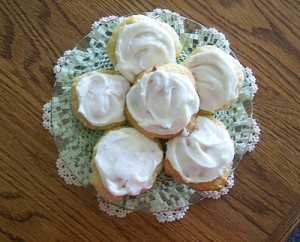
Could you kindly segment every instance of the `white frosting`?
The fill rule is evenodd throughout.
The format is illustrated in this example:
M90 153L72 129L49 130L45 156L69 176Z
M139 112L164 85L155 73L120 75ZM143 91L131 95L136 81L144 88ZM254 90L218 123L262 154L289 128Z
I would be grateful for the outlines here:
M121 122L125 120L124 110L125 106L125 100L126 94L130 87L129 82L123 77L119 75L113 75L102 73L96 72L92 72L91 74L80 79L76 87L76 92L79 104L78 111L80 113L84 116L89 123L95 126L102 126L111 124Z
M231 56L225 52L218 48L210 49L203 52L196 53L189 58L186 63L186 67L191 70L195 77L196 81L197 91L199 95L201 102L200 109L205 110L210 112L214 112L222 107L227 104L238 96L238 92L237 88L238 82L238 78L237 73L235 69L235 65L238 64L239 66L239 62Z
M216 124L211 120L205 117L199 117L197 119L197 127L188 137L178 136L173 139L168 141L167 146L166 158L169 160L172 166L180 175L183 180L187 183L192 183L209 182L224 175L224 169L228 168L234 157L234 145L226 129Z
M167 72L157 69L157 70L144 75L129 91L126 98L127 107L131 115L138 125L148 132L161 135L165 135L176 134L186 127L190 121L193 114L195 114L199 109L199 98L191 81L187 76L175 73Z
M97 169L100 174L103 184L110 193L116 196L131 195L138 195L142 190L151 188L153 184L155 177L153 177L154 172L159 164L162 162L163 157L163 153L158 144L152 140L144 136L133 128L124 128L108 132L96 146L96 153L94 159Z
M117 61L116 69L130 81L133 82L137 74L146 69L153 66L176 62L176 52L174 40L170 33L162 27L157 24L154 19L152 22L143 20L129 25L125 25L121 32L119 34L116 44L116 50L115 54Z

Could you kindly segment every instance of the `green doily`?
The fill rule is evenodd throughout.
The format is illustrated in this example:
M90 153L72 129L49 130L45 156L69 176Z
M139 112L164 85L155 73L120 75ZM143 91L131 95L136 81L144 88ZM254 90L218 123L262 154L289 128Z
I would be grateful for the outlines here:
M66 166L77 181L88 189L94 192L93 188L89 186L90 161L91 161L93 148L102 134L102 131L94 131L84 127L81 123L74 118L71 108L70 97L70 88L74 77L93 70L100 69L114 69L107 55L106 46L107 42L115 26L122 21L124 17L113 17L104 18L93 24L91 32L79 42L77 46L72 50L66 51L63 56L59 58L57 64L54 68L56 79L51 104L52 131L58 148L60 157ZM198 201L207 196L207 192L197 192L184 185L173 180L162 172L158 177L152 189L145 193L133 198L129 198L115 204L130 210L142 210L154 212L160 212L178 209ZM215 117L222 121L226 126L235 144L235 149L234 168L238 164L243 155L246 151L247 146L252 130L252 108L253 88L251 88L251 82L247 68L244 68L245 80L238 99L228 110L222 111L215 114ZM229 44L224 35L213 28L207 28L193 21L174 13L163 11L152 11L154 12L141 13L150 17L155 18L168 24L173 27L180 37L183 48L182 55L177 59L177 63L181 63L193 49L199 46L210 44L215 45L234 56L229 47Z

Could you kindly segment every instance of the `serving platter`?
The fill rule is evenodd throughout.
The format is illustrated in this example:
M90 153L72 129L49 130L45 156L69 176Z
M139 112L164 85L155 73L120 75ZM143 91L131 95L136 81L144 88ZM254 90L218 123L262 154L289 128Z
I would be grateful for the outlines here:
M106 47L107 42L115 26L123 20L126 16L117 17L111 16L98 21L93 24L91 32L87 35L71 50L65 52L63 56L59 58L58 63L55 67L56 77L51 103L51 114L52 130L59 153L60 157L75 179L89 191L96 194L95 189L89 184L90 164L94 145L97 143L104 131L97 131L86 128L73 116L71 105L70 90L73 78L90 71L100 69L113 69L113 66L108 57ZM199 201L207 196L208 192L197 192L185 185L176 181L163 172L158 176L154 185L150 190L135 197L129 197L120 202L114 204L118 206L130 210L140 210L154 212L162 212L178 209ZM181 16L175 13L163 11L154 11L152 12L139 13L164 22L172 26L179 35L183 50L180 56L177 60L178 64L182 63L193 49L199 46L208 45L215 45L233 56L237 58L224 35L213 28L208 28L190 19ZM252 130L252 113L253 111L251 90L247 81L246 71L244 71L245 75L244 83L240 91L238 100L232 106L226 110L215 113L214 116L224 123L234 142L235 150L232 172L241 160L246 150Z

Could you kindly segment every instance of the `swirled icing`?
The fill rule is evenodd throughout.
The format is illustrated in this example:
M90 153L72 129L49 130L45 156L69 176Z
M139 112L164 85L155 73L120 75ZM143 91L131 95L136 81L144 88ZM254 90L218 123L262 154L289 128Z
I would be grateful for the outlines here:
M197 119L197 127L188 137L178 136L173 139L168 141L167 146L166 158L170 161L171 165L179 174L186 183L192 183L209 182L223 175L225 169L229 167L234 157L234 145L227 130L208 118L199 116Z
M146 69L152 66L176 62L176 50L174 40L171 34L167 30L156 23L155 20L151 21L147 20L142 20L132 24L126 25L119 34L116 44L116 50L115 54L117 61L116 69L130 81L133 82L137 74Z
M113 75L104 73L100 73L95 71L90 74L90 75L82 77L78 82L76 88L76 93L78 100L78 112L85 117L86 120L91 124L95 126L102 126L111 124L121 122L125 120L124 110L125 106L125 100L126 94L130 87L129 82L123 77L117 74Z
M126 101L127 107L131 115L138 125L148 132L161 135L165 135L176 134L186 127L190 121L193 114L195 114L199 109L199 98L191 81L187 76L181 74L169 72L158 69L155 71L145 74L129 91L126 97Z
M197 92L199 95L201 102L200 109L205 111L214 112L218 110L231 101L237 98L238 94L238 90L237 86L239 81L238 76L236 69L236 65L238 65L240 69L242 68L238 61L234 58L225 52L218 48L211 48L204 51L193 54L187 59L185 65L194 75L196 80Z
M155 179L154 175L155 171L162 161L163 157L163 152L156 142L146 137L133 128L121 128L121 129L110 131L101 139L95 147L95 152L94 161L101 178L103 184L108 191L115 196L132 195L138 195L143 190L151 188Z

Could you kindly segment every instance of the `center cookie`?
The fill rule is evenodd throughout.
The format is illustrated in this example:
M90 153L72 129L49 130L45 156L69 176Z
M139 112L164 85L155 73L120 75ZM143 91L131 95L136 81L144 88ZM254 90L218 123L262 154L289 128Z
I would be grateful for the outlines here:
M149 137L156 137L166 139L174 137L184 131L188 131L188 133L193 130L195 122L195 117L199 109L200 101L195 89L195 80L192 74L188 69L181 65L175 64L168 64L166 65L154 67L143 72L138 76L136 81L129 91L126 97L126 103L127 107L125 112L127 119L131 124L133 126Z

